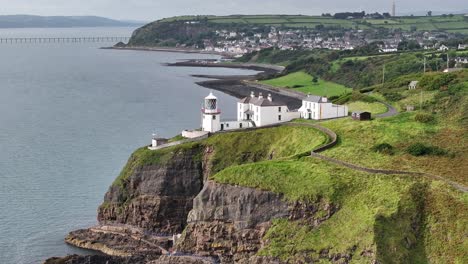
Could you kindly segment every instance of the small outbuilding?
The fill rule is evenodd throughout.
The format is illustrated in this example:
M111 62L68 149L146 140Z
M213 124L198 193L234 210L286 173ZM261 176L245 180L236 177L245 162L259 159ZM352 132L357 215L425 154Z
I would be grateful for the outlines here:
M152 138L152 142L151 146L152 148L161 147L159 146L163 145L167 144L169 140L164 138L158 138L156 134L153 134Z
M415 110L415 107L412 105L406 105L406 110L407 112L411 112Z
M371 120L371 113L369 112L354 112L352 113L352 117L354 120L358 120L362 121L367 120Z
M417 81L411 81L408 87L411 91L412 90L416 89L419 82Z

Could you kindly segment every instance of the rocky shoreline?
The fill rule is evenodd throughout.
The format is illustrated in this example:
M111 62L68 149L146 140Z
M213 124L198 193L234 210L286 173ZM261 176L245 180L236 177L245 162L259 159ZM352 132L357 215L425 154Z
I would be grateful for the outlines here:
M198 81L197 84L203 87L225 93L239 99L250 96L251 92L255 93L272 94L273 97L287 104L290 109L298 109L302 104L302 99L306 94L292 90L280 89L259 83L256 80L262 79L279 74L284 71L285 68L281 66L264 64L249 64L227 63L212 63L203 61L199 61L189 60L191 61L186 61L168 64L166 66L177 67L215 67L224 68L243 69L257 71L258 73L254 75L192 75L196 77L210 80Z

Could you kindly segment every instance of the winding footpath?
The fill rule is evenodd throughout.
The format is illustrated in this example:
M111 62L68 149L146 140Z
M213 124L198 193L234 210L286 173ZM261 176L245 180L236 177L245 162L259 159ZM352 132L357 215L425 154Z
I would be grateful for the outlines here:
M330 142L326 144L311 151L310 157L316 158L358 171L376 174L395 175L412 175L421 176L445 182L454 188L464 193L468 192L468 187L447 179L441 176L428 173L396 170L392 170L378 169L370 168L357 165L333 158L320 154L320 153L324 151L332 148L337 145L338 139L337 134L333 131L327 128L321 126L317 124L307 124L294 123L290 124L312 127L321 131L327 135L330 139ZM388 115L385 117L392 116L393 115ZM391 113L392 111L386 113Z

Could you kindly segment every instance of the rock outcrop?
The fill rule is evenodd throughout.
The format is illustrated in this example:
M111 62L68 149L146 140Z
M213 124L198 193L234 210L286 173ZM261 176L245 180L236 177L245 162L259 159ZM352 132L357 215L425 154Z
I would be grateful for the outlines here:
M188 224L182 237L176 246L177 250L204 256L218 256L224 264L248 259L262 247L262 239L271 224L271 219L288 217L292 207L279 195L255 189L220 184L209 181L200 193L194 200L194 207L188 216Z
M187 216L193 205L192 199L199 193L203 186L203 176L202 163L199 157L200 150L197 146L193 148L181 149L170 156L169 160L159 164L142 166L134 168L128 178L124 180L122 186L114 184L107 193L103 204L98 210L98 219L101 224L124 224L139 227L151 232L167 234L181 233L186 225Z

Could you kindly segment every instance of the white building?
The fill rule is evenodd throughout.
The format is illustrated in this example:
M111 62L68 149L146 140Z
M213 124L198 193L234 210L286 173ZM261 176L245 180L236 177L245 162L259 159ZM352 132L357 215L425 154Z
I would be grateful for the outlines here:
M411 81L408 87L410 89L408 90L413 90L417 88L419 82L417 81Z
M204 100L204 104L202 110L202 130L206 132L212 132L210 133L216 132L220 130L220 121L221 113L217 105L217 97L215 97L211 92Z
M214 133L219 131L239 129L248 128L253 126L252 122L247 120L229 121L221 121L221 112L218 107L217 97L210 93L204 100L204 104L202 110L202 131L207 132Z
M299 112L295 111L290 111L287 105L280 101L273 98L270 93L266 98L260 92L258 97L252 92L250 97L247 97L241 100L238 104L238 121L251 121L257 127L267 126L279 123L288 122L292 120L300 117Z
M437 49L440 51L448 51L449 49L447 46L443 45L442 45Z
M326 97L312 95L308 95L302 102L302 106L299 110L301 117L305 119L312 119L316 120L329 119L335 118L344 117L348 116L348 107L345 105L336 105L328 101Z

